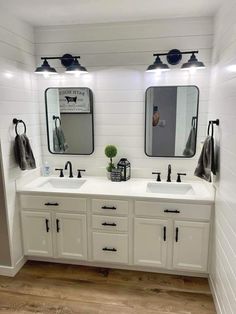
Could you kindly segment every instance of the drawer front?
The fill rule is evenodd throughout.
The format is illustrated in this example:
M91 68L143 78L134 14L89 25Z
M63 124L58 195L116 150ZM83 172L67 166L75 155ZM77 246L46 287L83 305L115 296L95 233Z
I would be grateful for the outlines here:
M188 219L210 220L211 214L211 205L186 204L176 203L163 203L153 202L139 201L135 201L135 213L137 216L158 217L164 217Z
M127 215L128 213L128 201L118 200L97 199L96 199L93 199L92 202L92 209L93 213L95 213L107 215Z
M127 232L128 230L128 218L124 217L113 217L109 216L93 215L92 220L92 228L102 230L107 230L123 232Z
M128 235L124 234L115 234L103 233L93 232L93 258L95 261L106 262L110 262L128 264Z
M21 195L21 207L27 209L48 209L65 210L78 211L82 212L86 212L86 199L78 198L66 198L54 196L33 196Z

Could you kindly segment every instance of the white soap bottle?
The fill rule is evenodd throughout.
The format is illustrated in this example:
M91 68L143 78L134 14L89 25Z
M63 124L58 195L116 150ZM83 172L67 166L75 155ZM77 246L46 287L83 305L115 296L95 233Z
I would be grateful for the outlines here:
M45 161L42 168L42 172L43 176L46 176L44 177L49 176L50 176L51 172L51 168L48 162L46 161Z

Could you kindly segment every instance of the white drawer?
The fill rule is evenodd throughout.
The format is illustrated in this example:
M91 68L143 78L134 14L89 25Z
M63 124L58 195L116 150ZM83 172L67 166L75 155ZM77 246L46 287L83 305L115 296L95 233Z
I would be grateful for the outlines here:
M93 199L92 202L92 209L93 213L95 213L107 215L127 215L128 213L128 201L121 200L117 200L97 199Z
M86 212L86 199L78 198L69 198L53 196L37 196L25 195L21 195L21 207L27 209L53 209L62 210L75 211Z
M115 231L124 232L128 231L128 218L124 217L116 217L97 215L93 215L92 220L92 228L102 230L108 230Z
M128 262L128 235L124 234L115 234L103 233L93 232L93 258L95 261L120 263L127 264Z
M165 203L153 202L139 201L135 201L135 214L138 216L156 217L175 218L180 218L206 220L210 220L211 214L211 205L186 204L176 203Z

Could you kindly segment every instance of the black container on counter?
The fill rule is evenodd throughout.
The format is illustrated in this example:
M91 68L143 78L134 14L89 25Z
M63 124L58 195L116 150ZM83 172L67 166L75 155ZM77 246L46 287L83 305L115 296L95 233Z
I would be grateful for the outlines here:
M117 165L117 169L120 169L121 171L121 179L122 181L126 181L130 179L131 175L131 165L129 161L125 158L121 158Z

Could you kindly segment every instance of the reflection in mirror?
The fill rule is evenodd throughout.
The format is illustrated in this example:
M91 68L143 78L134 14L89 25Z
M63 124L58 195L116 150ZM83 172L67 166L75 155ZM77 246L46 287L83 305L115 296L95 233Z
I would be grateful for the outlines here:
M145 116L145 153L151 157L194 157L196 150L197 129L198 121L198 113L199 91L196 86L164 86L162 87L149 87L146 91Z
M94 136L93 113L93 102L92 91L88 88L48 88L45 92L47 126L48 146L50 152L54 154L64 154L87 155L92 154L94 150Z

